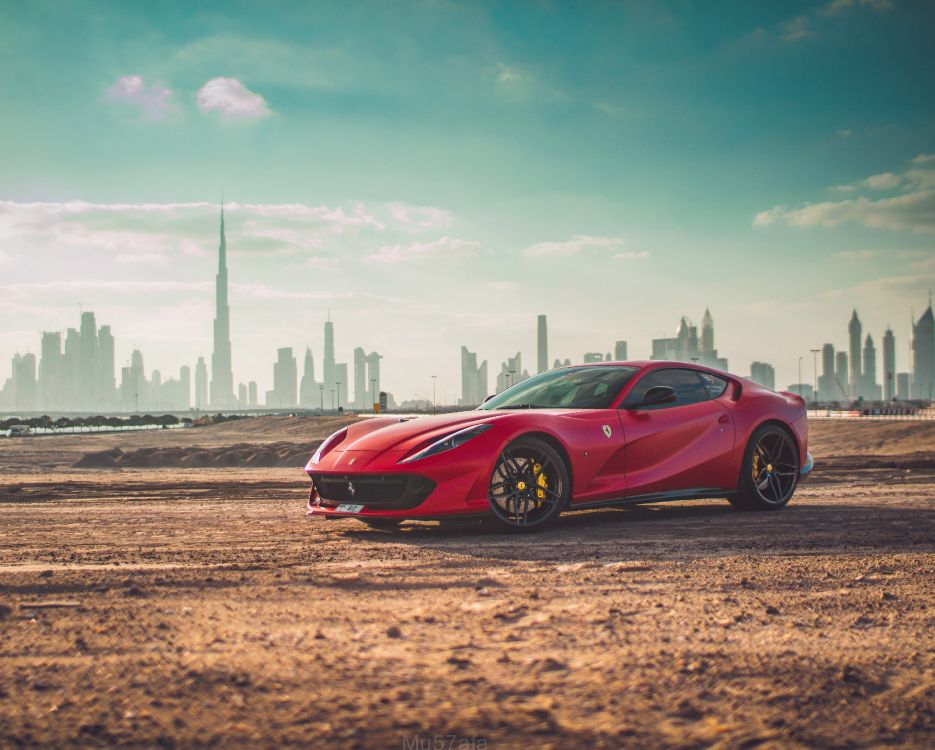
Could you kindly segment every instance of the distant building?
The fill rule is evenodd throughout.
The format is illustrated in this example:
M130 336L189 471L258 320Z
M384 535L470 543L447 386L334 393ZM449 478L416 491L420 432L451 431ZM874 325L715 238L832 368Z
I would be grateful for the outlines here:
M529 372L522 369L522 356L519 351L515 356L508 359L501 364L501 369L497 376L496 385L496 392L498 393L529 377Z
M248 393L246 384L240 383L238 387L238 403L240 408L244 409L248 407Z
M474 407L481 404L488 395L488 377L486 360L478 367L477 360L477 353L469 351L466 347L461 346L461 368L462 396L458 403L462 406Z
M228 293L228 272L226 260L226 242L223 205L222 204L220 219L219 257L218 272L216 276L216 314L214 322L212 363L210 387L210 404L212 409L228 409L236 403L233 388L233 382L230 330L230 311Z
M619 340L615 342L614 361L626 361L628 358L628 351L627 341L623 340Z
M275 408L291 408L297 405L297 364L291 347L284 347L277 350L277 359L273 369L273 390L267 393L267 406Z
M690 323L686 317L682 316L675 338L652 339L652 360L695 361L720 370L728 370L728 359L719 356L714 344L714 322L709 309L706 309L702 321L702 334L699 340L697 327Z
M30 412L37 410L37 368L35 355L31 353L21 355L17 353L12 360L12 391L13 410L20 412Z
M914 399L931 400L935 395L935 318L930 300L927 308L918 321L913 324L913 338L912 345L913 357L912 394Z
M566 358L563 363L559 358L554 360L553 369L558 369L563 367L567 367L571 366L570 359Z
M788 386L787 391L800 396L808 403L814 402L814 389L811 384L803 383L795 383Z
M902 372L897 374L896 379L896 398L900 401L910 401L910 374L906 372Z
M203 410L208 408L208 377L206 363L203 356L199 356L195 369L195 408L199 410Z
M750 379L771 389L775 389L775 372L772 365L764 362L756 362L751 363L750 375Z
M375 352L366 354L363 348L357 347L354 353L354 360L355 408L370 411L375 403L379 403L380 383L380 360L383 356Z
M538 373L545 372L548 368L548 347L547 324L546 315L538 315L537 338L537 369Z
M840 401L845 401L849 399L848 379L849 375L848 366L848 353L843 351L837 351L835 361L835 397L831 400Z
M862 326L855 308L848 326L849 336L849 350L850 372L848 391L850 397L855 399L862 396L862 386L863 382L862 371L861 344Z
M818 400L824 402L836 401L839 397L835 383L835 354L834 345L827 343L822 346L822 373L818 378Z
M583 364L590 364L604 361L604 355L600 352L588 352L583 355Z
M895 338L891 328L888 327L883 338L883 395L885 401L892 401L896 394L896 353Z
M258 408L258 386L255 380L248 383L248 407L252 409Z
M314 368L314 361L310 347L307 346L303 366L303 373L299 389L299 404L304 407L308 408L314 405L318 405L320 397L319 386L315 379Z
M863 366L861 395L865 400L874 401L879 401L882 397L882 390L876 379L876 350L871 335L868 333L866 337L863 353Z

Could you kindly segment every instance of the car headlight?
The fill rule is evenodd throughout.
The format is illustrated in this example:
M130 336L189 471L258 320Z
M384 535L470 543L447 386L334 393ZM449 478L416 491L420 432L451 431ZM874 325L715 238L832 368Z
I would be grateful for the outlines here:
M317 464L327 452L343 441L349 430L345 427L334 433L323 441L312 457L310 463Z
M406 463L421 459L447 451L457 447L489 429L493 425L487 424L475 425L451 434L435 442L414 454L405 458L401 459L399 463Z

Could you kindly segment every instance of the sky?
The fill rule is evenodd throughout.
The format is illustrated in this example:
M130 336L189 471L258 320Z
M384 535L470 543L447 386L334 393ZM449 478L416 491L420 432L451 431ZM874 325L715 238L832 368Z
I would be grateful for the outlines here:
M338 360L352 362L354 346L382 353L383 387L400 399L429 396L437 374L439 401L455 402L460 393L460 346L487 360L492 382L504 359L521 350L525 367L535 369L536 314L549 315L550 356L580 362L586 351L613 351L614 340L628 340L630 358L649 357L652 338L673 335L683 314L699 325L706 306L714 316L717 347L735 373L747 376L752 360L772 362L781 388L796 381L799 356L805 382L812 382L812 347L847 345L847 323L854 307L879 348L888 324L896 335L898 371L909 369L910 314L920 315L935 284L935 6L923 0L821 0L817 2L263 2L0 2L0 380L14 352L38 351L40 331L78 327L79 309L92 310L116 335L118 368L136 345L163 377L211 352L219 202L226 199L234 379L270 388L277 347L312 348L320 380L324 320L332 315Z

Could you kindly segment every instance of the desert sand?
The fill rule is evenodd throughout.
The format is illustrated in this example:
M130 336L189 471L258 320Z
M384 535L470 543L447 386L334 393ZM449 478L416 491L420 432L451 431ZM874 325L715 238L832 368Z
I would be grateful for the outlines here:
M307 485L300 463L341 421L309 418L265 418L189 430L0 440L0 746L405 748L832 747L932 747L935 742L935 423L816 421L811 425L816 471L785 510L774 513L739 513L720 500L568 513L554 530L519 538L494 532L482 524L409 523L396 532L375 531L353 520L327 521L303 517ZM120 459L79 469L82 458L106 451Z

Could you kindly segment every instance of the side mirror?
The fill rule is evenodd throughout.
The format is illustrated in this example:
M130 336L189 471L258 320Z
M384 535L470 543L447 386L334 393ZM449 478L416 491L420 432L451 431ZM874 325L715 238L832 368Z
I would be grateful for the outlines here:
M629 409L637 409L649 406L674 402L677 397L673 388L668 386L654 386L647 391L641 401L631 404L623 404L624 408Z

